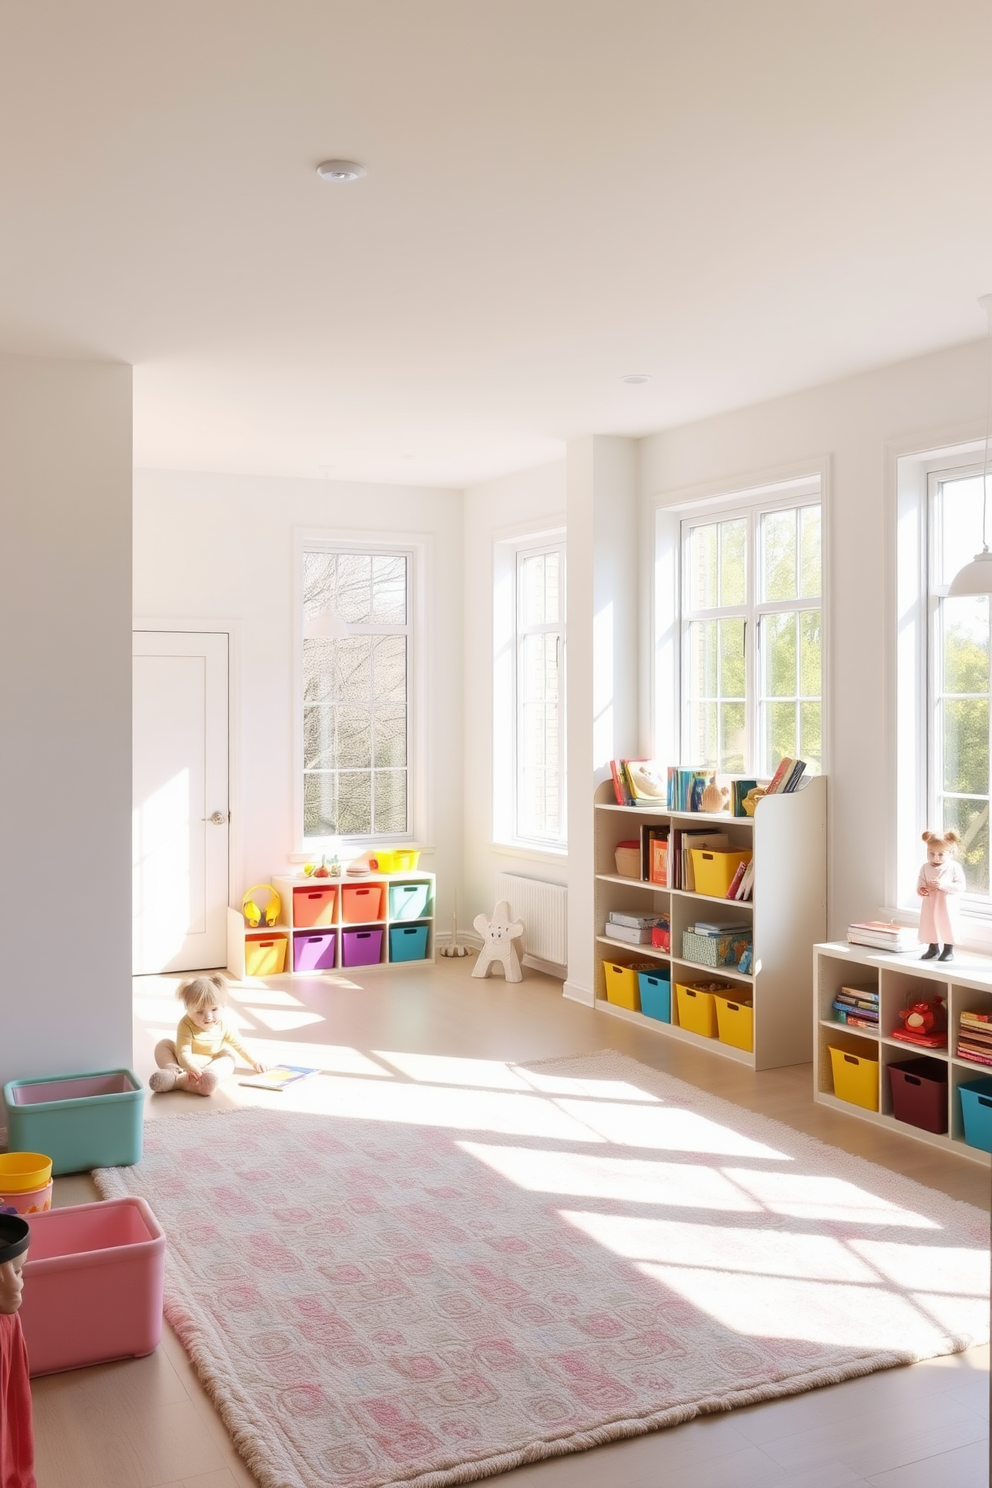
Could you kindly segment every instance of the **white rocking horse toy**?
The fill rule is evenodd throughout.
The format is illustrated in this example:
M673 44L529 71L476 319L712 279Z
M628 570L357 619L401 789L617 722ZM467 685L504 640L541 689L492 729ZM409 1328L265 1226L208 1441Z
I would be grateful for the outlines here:
M501 963L506 982L518 982L523 979L519 957L513 942L524 935L523 921L510 921L510 907L508 901L500 901L496 906L491 918L479 913L474 920L474 927L483 940L483 945L472 973L472 977L486 977L494 963Z

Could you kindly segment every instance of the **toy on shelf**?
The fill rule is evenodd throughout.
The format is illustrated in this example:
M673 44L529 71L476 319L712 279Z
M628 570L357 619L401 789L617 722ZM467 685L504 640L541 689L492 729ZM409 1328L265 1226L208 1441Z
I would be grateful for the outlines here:
M483 940L483 946L472 972L472 977L486 977L492 965L497 962L502 966L505 980L509 982L518 982L522 980L522 973L519 957L513 942L524 934L524 924L520 921L510 921L510 905L506 900L498 902L491 917L480 914L474 920L474 927Z
M932 1003L920 1000L899 1011L899 1017L903 1026L892 1031L891 1037L895 1040L927 1048L938 1048L947 1046L946 1009L944 998L936 993Z
M712 780L703 790L700 805L700 811L707 813L718 813L726 811L730 793L729 788L719 786Z
M17 1216L0 1215L0 1482L23 1488L35 1488L32 1408L27 1351L18 1312L21 1306L23 1291L22 1270L27 1257L30 1235L29 1223Z
M742 801L742 807L745 814L750 817L754 816L757 803L767 793L766 788L755 786L745 794Z
M956 831L951 829L941 834L925 831L921 838L927 845L927 862L920 868L916 890L921 898L919 937L928 947L921 959L953 960L953 945L956 938L952 915L951 897L961 894L966 888L964 870L952 855L961 839Z
M248 927L255 928L260 924L264 915L266 925L272 927L278 923L281 910L281 897L271 884L259 883L250 887L243 897L242 912ZM265 890L268 896L263 913L253 897L258 890Z

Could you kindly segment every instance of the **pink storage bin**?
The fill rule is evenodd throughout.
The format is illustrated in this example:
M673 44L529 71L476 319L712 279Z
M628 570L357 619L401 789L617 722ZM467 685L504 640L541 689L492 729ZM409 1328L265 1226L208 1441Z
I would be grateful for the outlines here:
M293 934L293 966L295 971L324 970L334 969L336 957L336 931L332 930L313 934Z
M55 1209L29 1217L30 1243L24 1271L24 1295L20 1315L28 1350L30 1374L36 1376L154 1352L161 1339L165 1236L147 1203L142 1198L129 1197Z
M349 967L378 964L381 959L383 932L381 928L372 930L350 929L342 929L342 966Z

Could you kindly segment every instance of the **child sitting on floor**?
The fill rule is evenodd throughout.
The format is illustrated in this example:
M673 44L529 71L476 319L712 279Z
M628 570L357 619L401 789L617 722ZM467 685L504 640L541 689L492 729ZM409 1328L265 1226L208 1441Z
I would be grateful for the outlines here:
M156 1071L151 1075L149 1083L152 1092L183 1090L205 1096L212 1095L220 1080L232 1074L235 1068L234 1053L259 1074L267 1067L252 1056L240 1040L228 1014L221 1004L224 985L220 977L198 977L185 981L176 991L187 1012L178 1025L175 1041L162 1039L155 1048Z

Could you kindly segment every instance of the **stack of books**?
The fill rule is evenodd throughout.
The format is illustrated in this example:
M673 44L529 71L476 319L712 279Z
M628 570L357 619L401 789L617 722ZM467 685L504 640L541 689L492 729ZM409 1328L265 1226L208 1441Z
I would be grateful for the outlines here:
M796 790L806 769L806 762L784 756L766 790L766 794L789 793Z
M654 915L618 912L610 911L604 931L607 938L629 944L652 944L652 930L661 925L661 917Z
M905 953L916 949L919 944L918 934L914 928L891 922L874 920L865 922L855 922L848 927L847 938L849 943L866 946L895 953Z
M836 995L832 1004L833 1020L848 1026L867 1029L877 1032L879 1027L879 993L877 989L865 989L850 987L842 987Z
M992 1014L986 1013L962 1011L960 1015L959 1034L957 1048L957 1052L960 1057L982 1065L992 1067Z
M754 876L754 857L738 865L725 897L739 901L746 901L752 899Z
M714 772L705 768L693 767L672 767L667 768L667 803L670 810L681 812L695 812L701 810L702 795L707 785L715 780Z

